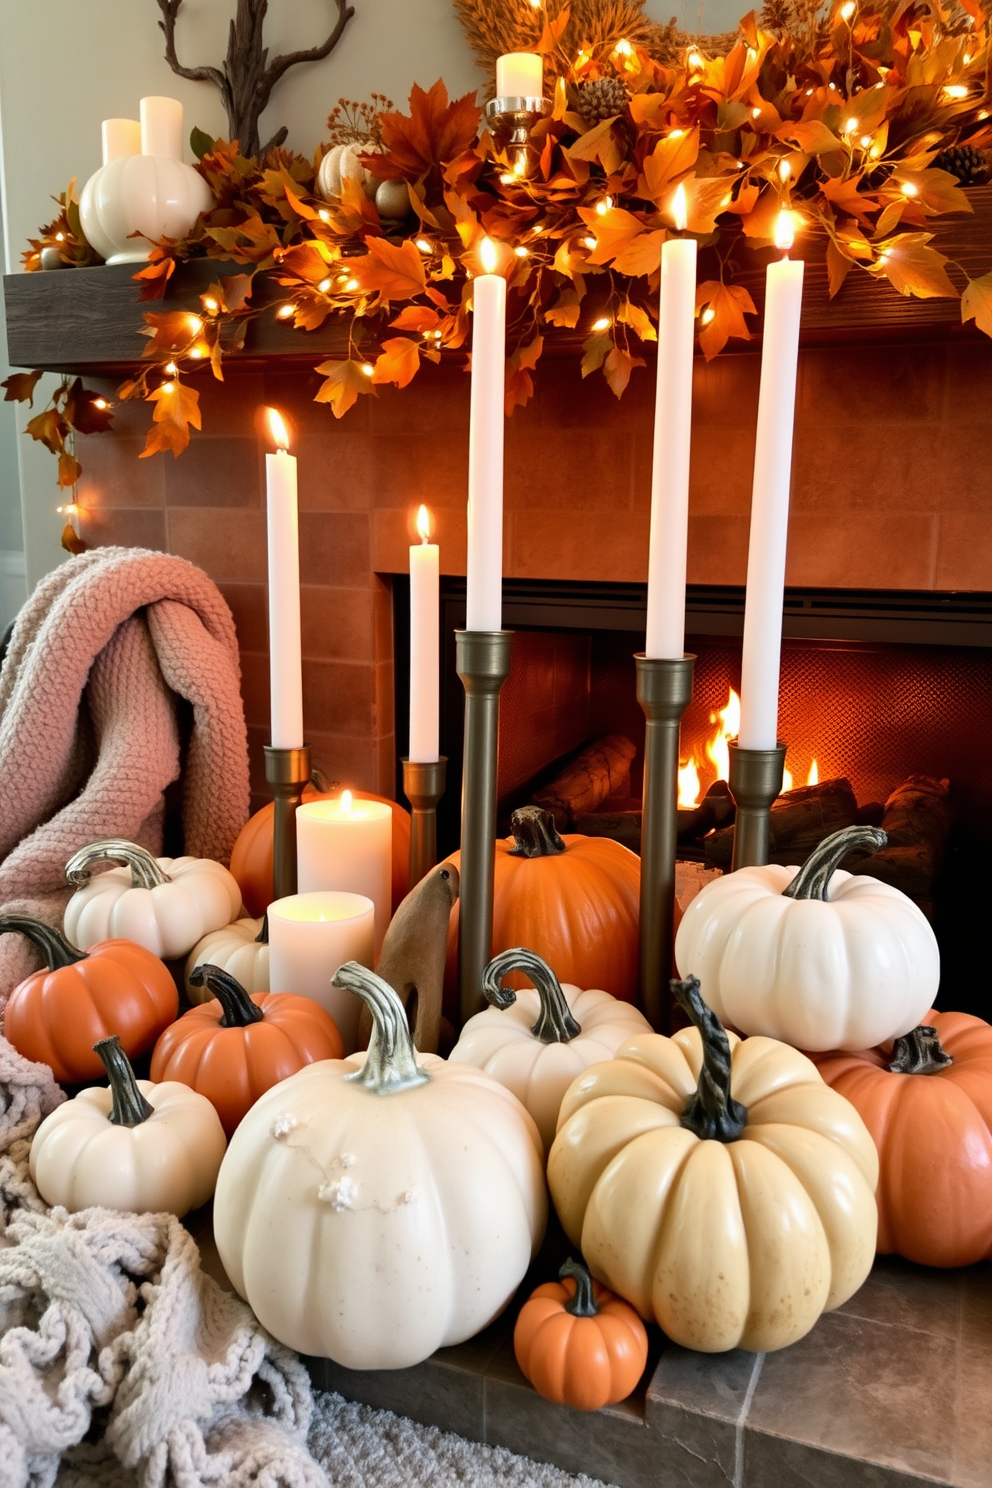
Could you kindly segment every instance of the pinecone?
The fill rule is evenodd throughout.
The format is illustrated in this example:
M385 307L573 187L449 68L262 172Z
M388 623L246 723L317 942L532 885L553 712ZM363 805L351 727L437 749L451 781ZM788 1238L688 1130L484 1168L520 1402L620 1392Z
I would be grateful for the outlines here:
M969 145L958 145L941 151L934 159L932 163L934 167L954 175L962 186L985 184L992 178L992 155Z
M620 114L624 112L631 96L621 80L614 77L604 77L595 81L580 84L577 90L577 109L588 124L592 125Z

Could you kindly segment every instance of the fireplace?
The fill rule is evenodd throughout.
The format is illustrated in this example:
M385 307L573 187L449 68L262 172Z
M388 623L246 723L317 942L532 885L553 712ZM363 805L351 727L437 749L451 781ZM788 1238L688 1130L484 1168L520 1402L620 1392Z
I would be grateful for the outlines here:
M806 785L815 759L819 781L846 777L865 820L880 820L883 803L911 775L949 779L953 824L932 893L920 898L942 942L942 1001L992 1017L992 996L984 990L985 950L979 901L992 892L992 782L985 743L992 734L992 600L989 596L849 590L791 591L787 596L780 699L780 729L794 786ZM645 720L635 697L633 653L643 645L644 586L512 580L505 583L504 622L516 632L512 670L502 696L499 785L501 823L589 742L608 734L626 735L635 745L628 798L605 801L604 812L637 811L641 787ZM682 754L697 763L699 798L718 775L720 723L731 689L739 689L743 594L738 588L692 587L688 598L687 648L697 655L694 696L683 723ZM439 843L444 852L458 845L463 692L455 670L453 631L464 623L464 580L449 577L442 585L442 628L448 642L442 681L442 746L449 755L448 789L439 814ZM394 578L395 655L405 653L405 578ZM396 709L398 745L403 752L406 709L405 668L398 667ZM683 849L683 856L704 858L705 843Z

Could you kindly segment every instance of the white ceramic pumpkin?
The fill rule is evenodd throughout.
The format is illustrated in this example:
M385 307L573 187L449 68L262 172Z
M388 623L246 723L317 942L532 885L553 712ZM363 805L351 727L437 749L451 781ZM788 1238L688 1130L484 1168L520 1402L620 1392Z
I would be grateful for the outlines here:
M824 1084L811 1060L785 1044L765 1038L737 1039L702 1002L696 979L671 985L695 1025L668 1038L652 1033L633 1039L612 1061L593 1067L575 1081L564 1098L547 1171L558 1216L593 1274L683 1346L706 1352L779 1350L807 1334L823 1311L838 1307L860 1287L871 1269L876 1245L878 1158L872 1139L854 1106Z
M111 264L147 261L153 244L165 237L176 240L186 237L200 214L215 205L212 194L204 178L191 166L179 159L141 154L114 159L100 168L86 183L80 196L80 221L87 240Z
M722 1020L744 1033L768 1035L809 1051L864 1049L903 1035L922 1023L936 996L940 971L937 941L924 913L902 892L867 875L851 875L836 867L852 849L878 850L888 839L879 828L851 827L826 838L800 868L772 865L742 869L707 884L687 908L676 935L675 956L681 975L699 977L703 998Z
M378 183L368 170L362 165L360 156L369 154L372 148L369 144L347 143L331 147L323 157L318 170L317 185L320 195L326 200L336 200L341 194L344 180L350 179L360 184L368 197L373 198Z
M222 1165L214 1205L215 1240L227 1275L275 1338L307 1355L325 1356L355 1370L404 1368L479 1332L508 1305L542 1239L547 1218L541 1139L529 1114L504 1087L471 1066L415 1052L401 1001L382 979L351 961L336 973L334 984L361 995L372 1011L373 1027L368 1053L312 1064L262 1096L241 1121Z
M192 1005L212 1001L213 993L205 982L195 985L190 980L191 973L198 967L207 964L217 967L234 978L249 995L269 992L269 949L266 918L242 918L207 934L196 944L187 959L184 971L186 993Z
M551 967L537 954L519 947L499 954L486 966L482 989L491 1006L467 1020L449 1059L474 1065L510 1089L535 1119L547 1152L554 1139L561 1100L574 1078L590 1065L612 1058L619 1046L638 1034L652 1031L640 1010L600 990L560 984ZM535 986L517 991L501 986L503 975L520 970L532 978Z
M138 1081L115 1035L93 1046L107 1068L109 1087L87 1088L49 1114L34 1133L29 1162L31 1177L48 1205L60 1204L71 1212L94 1206L129 1212L169 1212L181 1217L211 1198L226 1145L224 1130L212 1102L178 1081Z
M66 880L78 888L65 909L64 930L69 941L84 951L103 940L118 938L133 940L164 960L185 955L210 931L224 927L237 918L242 907L240 887L228 870L215 861L190 857L155 859L147 850L133 843L116 839L97 842L77 852L66 865ZM105 861L121 861L125 866L93 875L93 864Z

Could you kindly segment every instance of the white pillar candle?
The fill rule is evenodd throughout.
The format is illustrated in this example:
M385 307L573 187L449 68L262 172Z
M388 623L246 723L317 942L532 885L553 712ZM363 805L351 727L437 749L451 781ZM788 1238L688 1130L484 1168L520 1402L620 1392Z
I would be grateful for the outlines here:
M804 264L787 258L767 266L766 292L747 574L742 666L740 748L769 749L777 746L778 699L795 402ZM776 245L786 250L792 245L792 214L782 212L776 229Z
M496 74L496 97L543 98L543 59L539 54L524 52L514 52L497 57Z
M373 963L373 930L374 906L368 897L350 892L309 892L278 899L268 907L270 989L274 992L290 992L316 1000L334 1018L344 1041L346 1052L354 1051L360 1010L359 1001L354 995L331 985L331 980L341 964L352 959L371 968Z
M150 96L140 100L141 154L182 160L184 155L183 124L183 104L177 100L168 97Z
M141 126L139 121L120 118L102 120L102 164L106 165L117 159L133 156L141 153Z
M684 653L685 602L697 244L694 239L669 239L662 247L654 435L645 655L654 658L681 658ZM684 186L677 187L672 213L680 232L685 230L687 212Z
M496 248L485 238L479 254L485 271L473 279L473 322L469 451L466 630L472 631L499 631L502 626L502 571L504 394L506 280L494 271L497 264Z
M427 507L420 505L417 522L421 543L410 548L410 679L409 760L433 764L439 757L439 546L430 542L430 521Z
M288 453L288 435L284 421L274 408L267 410L270 433L278 447L275 453L266 453L266 474L271 725L271 744L278 748L301 748L304 742L303 717L297 480L297 460Z
M351 791L345 791L340 798L305 803L297 809L298 888L301 893L318 890L345 890L367 896L375 905L374 950L377 957L391 916L392 844L392 809L387 803L353 799Z

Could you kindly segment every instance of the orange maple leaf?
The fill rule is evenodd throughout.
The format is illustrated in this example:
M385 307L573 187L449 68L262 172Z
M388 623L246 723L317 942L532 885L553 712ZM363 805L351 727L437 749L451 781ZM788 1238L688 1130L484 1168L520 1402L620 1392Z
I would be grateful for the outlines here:
M384 153L369 159L377 175L384 179L403 177L418 178L454 159L473 146L477 135L482 110L476 105L474 91L450 103L444 81L439 80L426 92L415 84L409 97L409 115L391 111L381 114L380 122Z
M371 381L375 384L394 384L400 388L407 386L420 368L420 348L416 342L406 337L395 337L382 342L382 351L375 363Z
M169 450L177 457L189 444L189 425L200 430L202 422L197 391L174 380L162 384L147 395L147 401L154 403L153 426L149 431L140 458L145 458L157 452Z
M150 343L143 353L144 358L168 358L181 353L194 342L202 328L202 319L191 311L167 311L163 312L146 312L144 318L148 328L141 333L150 338Z
M696 308L705 307L713 313L699 332L699 343L707 362L717 355L731 335L743 339L750 339L750 332L744 319L744 313L755 313L755 306L747 289L739 285L725 285L713 279L697 285Z
M423 293L426 287L426 274L422 256L411 241L407 240L397 246L383 238L369 238L366 245L369 251L366 255L350 260L348 266L353 278L357 280L360 288L367 293L378 292L381 301L411 299Z
M353 406L359 395L372 393L371 376L362 369L365 365L354 360L332 361L320 363L315 370L326 378L317 393L314 401L330 404L334 416L339 419Z

